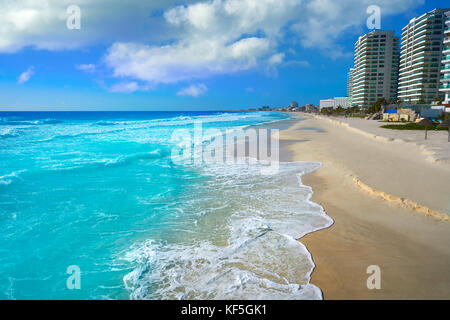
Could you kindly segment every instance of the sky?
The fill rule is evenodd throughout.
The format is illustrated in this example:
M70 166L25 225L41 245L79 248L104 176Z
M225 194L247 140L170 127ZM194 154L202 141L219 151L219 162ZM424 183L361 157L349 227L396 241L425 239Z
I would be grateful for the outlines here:
M347 74L353 63L353 49L358 37L371 31L368 27L367 20L371 21L372 12L367 13L368 6L377 5L380 9L381 30L394 30L399 37L401 30L411 19L435 8L444 8L447 1L401 0L202 0L189 1L157 0L146 1L136 0L0 0L0 110L221 110L240 109L264 106L283 107L296 100L301 105L309 103L318 104L320 99L346 96Z

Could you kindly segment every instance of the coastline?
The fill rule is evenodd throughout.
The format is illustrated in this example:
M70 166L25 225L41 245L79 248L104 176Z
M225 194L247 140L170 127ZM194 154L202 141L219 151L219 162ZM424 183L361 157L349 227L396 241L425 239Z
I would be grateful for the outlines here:
M286 142L281 148L287 148L292 161L313 161L322 163L323 167L302 177L304 184L312 187L314 193L311 200L323 206L325 211L335 222L331 227L311 233L300 239L312 256L316 266L311 277L311 283L322 289L324 299L448 299L450 295L450 248L450 223L444 220L450 209L450 202L446 204L449 171L444 164L431 163L417 146L371 138L346 129L323 119L299 119L280 132L280 140ZM375 193L370 193L368 187L400 199L408 199L423 206L444 214L444 219L426 214L413 207L390 201ZM381 270L381 290L369 290L366 285L367 277L366 268L371 265L378 265ZM406 159L414 159L400 171L393 164L403 163ZM414 167L426 172L418 178L410 172ZM370 159L366 162L358 163L364 158Z

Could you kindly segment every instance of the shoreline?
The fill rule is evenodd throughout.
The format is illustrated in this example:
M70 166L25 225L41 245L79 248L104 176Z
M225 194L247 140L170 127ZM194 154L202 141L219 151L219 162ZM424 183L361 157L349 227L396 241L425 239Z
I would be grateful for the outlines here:
M390 145L392 141L384 142L361 135L322 119L300 118L289 127L280 132L280 141L290 141L283 147L290 151L292 161L306 161L321 162L323 167L302 177L304 184L312 187L314 194L310 200L321 205L334 222L330 227L308 234L299 240L306 246L312 257L315 267L311 276L311 283L319 287L322 291L324 299L448 299L450 295L450 249L446 248L446 244L450 243L450 223L419 212L413 208L386 201L376 194L371 194L359 186L356 181L386 194L397 194L392 191L406 189L399 199L411 199L420 204L422 199L417 199L417 194L406 188L412 180L400 180L390 185L391 190L367 182L374 173L382 176L381 181L391 180L389 170L380 173L378 166L372 167L373 161L366 165L352 167L352 161L347 161L355 152L354 139L359 139L358 152L363 154L379 147L382 160L391 163L402 160L396 152L382 153L381 144ZM379 265L381 270L381 290L367 290L366 282L370 274L365 273L369 265ZM445 184L441 190L438 180L435 188L427 192L439 190L441 199L446 197ZM415 156L422 151L410 143L407 148L415 147L417 150L408 150L408 156ZM446 177L447 171L439 167L427 172L431 174L441 173ZM448 213L441 203L433 208ZM424 156L416 161L421 163L427 161ZM402 197L410 192L411 197ZM337 153L335 149L343 149Z

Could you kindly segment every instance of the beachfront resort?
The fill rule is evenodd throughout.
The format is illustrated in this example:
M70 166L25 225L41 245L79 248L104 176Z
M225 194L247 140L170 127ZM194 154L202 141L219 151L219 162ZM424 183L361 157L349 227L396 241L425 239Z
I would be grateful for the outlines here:
M450 116L450 9L441 9L437 8L418 17L414 17L402 30L401 37L395 35L393 30L375 30L359 37L355 44L354 51L354 64L348 72L347 91L347 97L337 97L320 100L318 107L310 104L293 108L291 103L289 107L274 109L278 111L297 111L327 115L340 115L388 122L417 123L421 122L435 128L443 130L447 127ZM407 125L407 129L424 129L419 126Z
M328 114L339 108L351 108L359 114L367 114L368 119L389 121L418 122L428 118L436 124L446 120L450 112L449 88L450 74L450 36L450 9L435 9L418 17L414 17L402 30L401 37L396 37L393 31L376 30L361 36L355 44L354 66L350 68L348 75L347 103L339 103L335 98L333 104L328 100L321 100L320 107L322 113ZM401 38L401 47L399 43Z

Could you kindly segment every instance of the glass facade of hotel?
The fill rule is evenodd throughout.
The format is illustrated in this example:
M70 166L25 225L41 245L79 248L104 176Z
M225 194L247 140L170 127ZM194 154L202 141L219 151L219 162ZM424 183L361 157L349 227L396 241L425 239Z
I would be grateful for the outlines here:
M354 66L351 72L351 81L349 81L349 89L351 93L352 106L359 106L368 107L381 98L383 98L389 101L396 100L397 96L398 71L399 65L399 38L394 36L394 31L387 31L375 30L359 38L355 45L355 49Z
M445 20L445 12L450 9L435 9L429 12L411 20L409 24L402 29L402 44L400 56L400 67L398 89L398 99L407 102L417 103L422 102L428 104L444 96L439 90L440 82L441 66Z
M441 81L440 91L445 95L445 99L444 104L450 104L450 11L447 11L444 16L445 18L445 26L444 33L445 37L443 42L442 61L441 59L442 64L441 69L441 76L440 83Z

